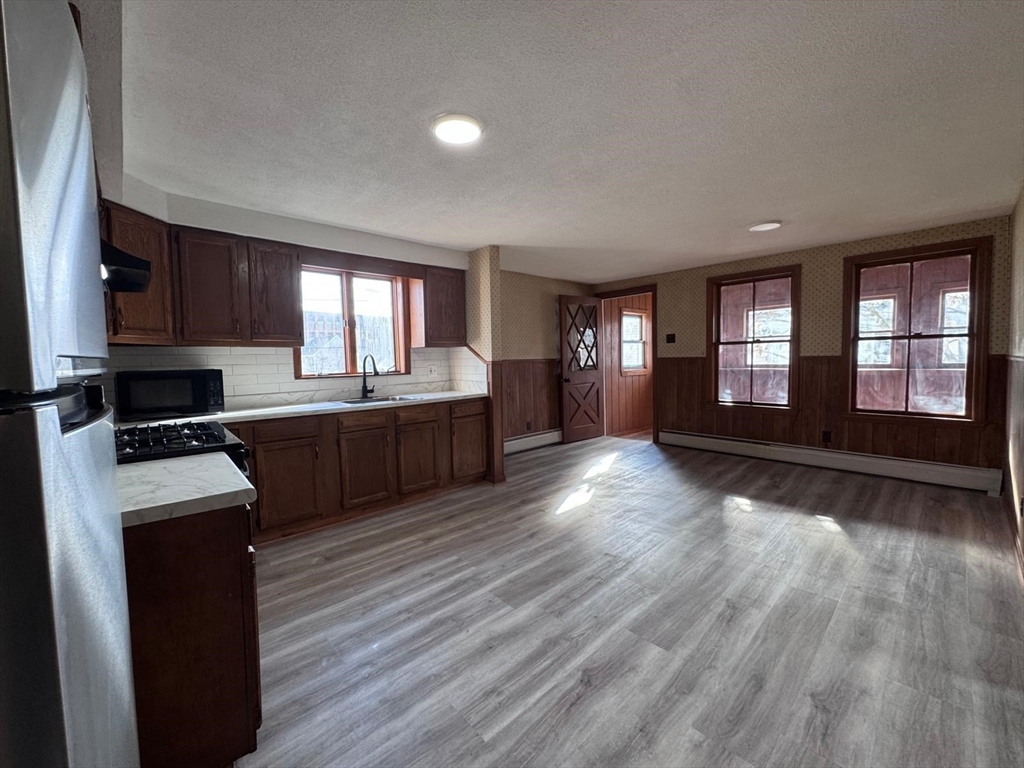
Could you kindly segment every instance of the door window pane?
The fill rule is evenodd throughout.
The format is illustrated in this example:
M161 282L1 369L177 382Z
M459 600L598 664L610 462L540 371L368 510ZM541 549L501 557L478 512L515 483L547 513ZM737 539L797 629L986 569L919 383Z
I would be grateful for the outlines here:
M570 371L597 370L598 358L596 326L597 305L579 305L567 305L567 341L570 353L569 366Z
M303 270L301 277L304 334L305 343L300 354L302 375L322 375L346 373L345 336L345 320L342 297L342 275L335 273L328 273Z
M358 370L362 372L362 362L365 355L372 355L380 372L397 370L395 346L394 303L393 282L389 279L371 278L355 276L352 280L352 290L356 329L356 354Z
M645 368L645 356L643 327L644 321L643 315L624 312L621 317L621 367L625 370L637 370Z

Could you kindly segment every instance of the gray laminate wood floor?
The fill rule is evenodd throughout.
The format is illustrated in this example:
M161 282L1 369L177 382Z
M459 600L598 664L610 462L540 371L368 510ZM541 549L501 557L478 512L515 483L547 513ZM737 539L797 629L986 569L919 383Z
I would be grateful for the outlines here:
M1016 573L1006 520L998 502L979 493L606 438L510 457L504 486L478 485L384 515L266 546L258 555L264 715L258 750L240 766L875 766L1024 766L1024 593Z

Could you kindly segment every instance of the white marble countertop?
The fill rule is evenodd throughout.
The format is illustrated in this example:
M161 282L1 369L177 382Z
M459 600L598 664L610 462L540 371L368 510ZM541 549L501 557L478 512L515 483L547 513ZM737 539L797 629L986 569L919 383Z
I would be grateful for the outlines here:
M126 527L250 503L256 499L256 491L224 452L213 452L205 454L119 465L117 469L118 501L122 517L122 527Z
M350 404L338 401L330 401L303 403L223 412L215 414L184 418L175 418L125 424L120 423L116 426L131 426L135 424L169 424L188 421L204 421L215 420L225 424L289 417L323 415L345 411L403 407L426 403L437 403L482 398L487 397L486 393L454 391L402 395L403 400L393 400L383 397L362 403Z

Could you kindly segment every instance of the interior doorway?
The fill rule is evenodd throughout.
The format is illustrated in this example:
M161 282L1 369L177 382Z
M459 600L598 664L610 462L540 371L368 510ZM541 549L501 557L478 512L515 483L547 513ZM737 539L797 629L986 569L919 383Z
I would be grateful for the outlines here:
M656 332L656 288L652 286L640 286L635 288L598 294L602 300L603 332L603 346L605 350L604 381L603 393L604 397L605 434L647 441L653 441L654 423Z

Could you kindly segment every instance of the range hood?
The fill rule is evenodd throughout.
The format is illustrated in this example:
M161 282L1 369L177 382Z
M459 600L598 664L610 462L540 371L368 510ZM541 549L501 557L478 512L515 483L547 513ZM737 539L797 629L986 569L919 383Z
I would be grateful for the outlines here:
M150 280L151 270L151 265L149 261L132 255L101 239L101 271L106 285L109 291L125 293L130 292L140 293L146 291Z

